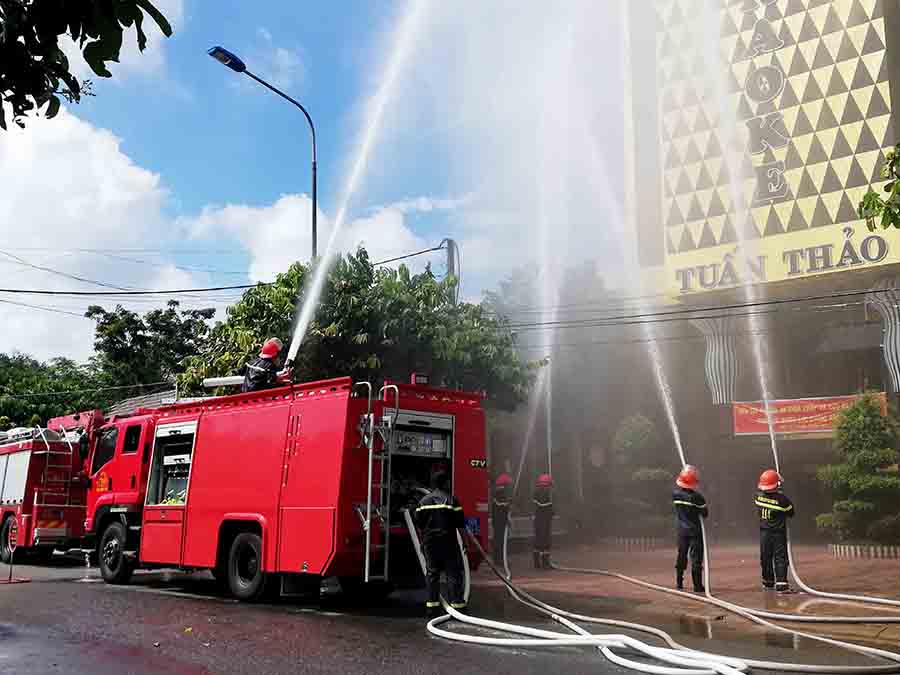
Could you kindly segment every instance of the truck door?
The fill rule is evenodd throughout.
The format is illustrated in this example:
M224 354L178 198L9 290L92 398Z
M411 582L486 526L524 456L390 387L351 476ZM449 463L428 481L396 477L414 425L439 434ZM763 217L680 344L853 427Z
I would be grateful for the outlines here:
M189 485L197 425L197 420L159 424L156 428L148 481L142 528L140 559L145 562L175 565L180 565L182 561L185 512L189 495Z
M140 486L141 462L142 453L140 451L143 445L144 424L139 420L135 421L129 420L120 424L117 442L115 461L109 465L108 471L110 486L110 491L114 493L114 504L119 505L133 505L137 503Z
M91 488L88 494L88 513L93 515L100 506L113 503L113 497L112 490L118 486L118 481L114 481L111 472L118 442L119 430L116 425L99 428L95 438L89 473L91 481Z

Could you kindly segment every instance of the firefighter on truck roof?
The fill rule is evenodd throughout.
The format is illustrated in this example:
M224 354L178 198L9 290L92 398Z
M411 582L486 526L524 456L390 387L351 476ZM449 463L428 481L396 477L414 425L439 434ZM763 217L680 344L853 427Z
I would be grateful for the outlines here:
M292 370L288 368L280 372L278 370L283 343L278 338L272 337L265 342L258 357L243 367L240 374L244 375L244 381L242 385L242 392L251 392L263 390L286 384L290 381Z
M784 481L781 476L775 469L768 469L761 474L758 483L758 492L755 499L755 505L759 513L760 521L760 555L763 587L767 590L775 590L783 594L793 593L788 584L788 569L789 565L787 533L787 519L793 517L795 512L794 506L790 499L780 491Z
M508 526L511 502L511 490L513 483L512 477L506 473L502 473L496 478L493 502L493 557L495 562L502 567L505 563L505 539Z
M699 483L699 477L696 468L686 464L676 479L676 488L673 493L673 504L677 519L678 533L678 550L676 562L676 588L682 591L684 587L684 576L689 556L691 561L691 576L694 591L698 593L705 592L703 577L704 552L701 519L708 517L708 508L706 500L696 489Z
M450 493L450 477L445 471L437 471L432 477L432 491L420 501L415 516L416 524L422 534L422 547L426 562L426 581L428 596L426 606L426 615L429 620L442 614L440 600L440 580L442 572L446 574L450 607L457 609L465 608L463 581L463 567L461 554L455 533L465 527L465 520L463 510L457 498Z
M552 495L553 480L550 474L541 474L537 479L533 499L535 507L534 518L534 551L533 556L535 569L551 570L551 565L550 553L551 547L553 508Z

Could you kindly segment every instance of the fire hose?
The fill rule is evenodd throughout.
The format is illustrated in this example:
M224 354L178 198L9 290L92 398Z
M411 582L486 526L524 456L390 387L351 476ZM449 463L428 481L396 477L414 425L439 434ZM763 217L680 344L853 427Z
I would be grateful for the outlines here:
M589 646L598 648L612 663L641 672L662 675L704 675L711 674L734 675L747 672L752 664L742 659L712 654L689 649L675 642L673 638L659 629L632 623L575 615L545 604L519 589L500 572L486 554L477 539L470 535L472 541L489 566L517 601L551 618L577 634L573 635L475 617L452 608L442 599L445 614L429 622L428 629L432 634L446 639L473 644L513 647L545 647ZM626 634L594 635L577 625L567 617L651 634L667 643L670 647L655 647ZM523 636L525 638L499 638L457 633L440 627L452 619L471 625ZM407 510L404 515L424 575L426 567L419 540L410 514ZM466 599L470 588L470 575L461 535L456 535L464 563ZM664 666L653 665L624 656L618 652L623 650L668 664Z

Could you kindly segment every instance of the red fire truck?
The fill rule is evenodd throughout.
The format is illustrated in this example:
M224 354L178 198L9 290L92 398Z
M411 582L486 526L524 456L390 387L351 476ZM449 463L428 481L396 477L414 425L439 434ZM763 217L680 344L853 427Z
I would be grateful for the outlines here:
M126 583L136 566L210 570L239 600L256 600L273 591L290 596L327 577L338 577L345 588L388 591L394 582L420 573L402 513L420 499L437 467L450 471L454 488L467 516L467 526L486 546L488 493L484 413L479 395L410 384L387 384L376 394L370 385L341 378L161 407L103 421L84 434L90 440L85 466L90 484L83 526L87 541L96 546L101 574L108 583ZM80 427L84 415L52 420L49 427L62 433Z
M4 434L0 444L0 559L8 564L14 555L9 545L9 534L14 525L18 525L17 550L23 552L32 550L47 558L55 548L65 548L81 540L86 509L87 483L79 478L83 465L87 436L74 436L61 430L57 431L38 428L20 428ZM81 428L91 430L103 421L102 412L85 413L81 420Z

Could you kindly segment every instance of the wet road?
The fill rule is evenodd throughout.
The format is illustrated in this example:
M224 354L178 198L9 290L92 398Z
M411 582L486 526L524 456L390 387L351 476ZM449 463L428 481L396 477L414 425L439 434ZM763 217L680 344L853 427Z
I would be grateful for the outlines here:
M427 635L421 615L421 594L400 592L378 606L359 606L336 592L315 602L283 602L273 605L241 605L217 594L213 581L205 576L154 573L136 575L131 586L113 587L100 583L75 581L84 574L78 567L34 568L17 568L17 575L33 577L32 583L0 587L0 674L88 673L103 675L116 673L197 675L204 673L416 673L546 673L564 669L570 673L625 673L589 650L525 651L453 644ZM474 599L473 613L499 618L497 603L502 603L502 594L487 590Z

